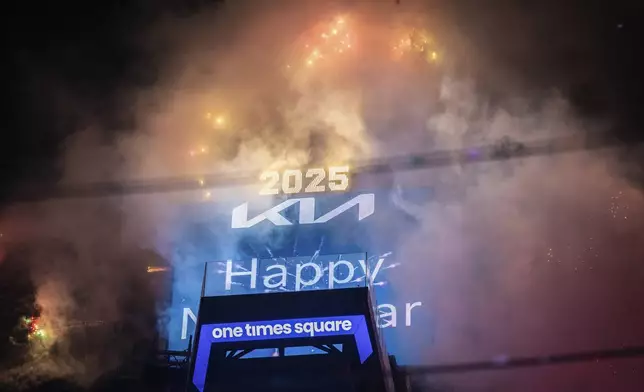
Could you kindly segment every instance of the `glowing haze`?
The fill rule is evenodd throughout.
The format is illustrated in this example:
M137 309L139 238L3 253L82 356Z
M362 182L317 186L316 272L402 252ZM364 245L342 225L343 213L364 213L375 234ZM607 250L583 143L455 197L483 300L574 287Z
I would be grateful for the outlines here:
M564 99L556 95L539 99L524 92L515 80L499 77L496 70L488 72L513 99L492 101L476 76L497 66L489 61L472 62L470 56L483 50L473 48L446 16L413 4L398 8L393 4L361 2L349 8L338 8L336 2L262 2L238 1L183 19L166 17L137 38L142 48L159 58L158 83L147 89L123 92L123 110L135 113L137 129L115 132L101 127L79 130L69 141L62 159L66 182L189 176L198 184L203 173L338 163L495 142L505 135L523 141L565 134L583 135L590 127L572 114ZM525 355L636 343L636 331L644 330L644 323L626 322L628 315L644 309L631 301L644 293L633 277L642 275L642 232L642 194L620 178L611 151L451 167L396 174L399 186L432 185L436 191L435 200L417 210L424 224L403 245L402 260L417 265L412 276L400 276L390 284L422 301L437 321L436 350L426 353L427 361L473 360L500 355ZM257 188L209 189L206 183L201 191L83 200L50 201L36 205L13 205L5 211L2 226L15 241L28 244L28 257L46 325L57 325L53 339L78 339L61 328L80 318L116 323L155 310L142 297L154 297L152 290L131 288L152 257L171 259L173 223L180 206L233 194L240 199L257 195ZM70 350L59 370L89 380L116 362L115 348L92 342L87 350L99 360L78 364ZM538 382L553 388L565 386L565 380L541 378ZM149 325L137 319L135 335L148 333ZM60 368L51 365L42 371L55 372ZM140 249L155 251L142 258ZM23 379L18 369L10 377ZM497 385L491 378L479 383Z

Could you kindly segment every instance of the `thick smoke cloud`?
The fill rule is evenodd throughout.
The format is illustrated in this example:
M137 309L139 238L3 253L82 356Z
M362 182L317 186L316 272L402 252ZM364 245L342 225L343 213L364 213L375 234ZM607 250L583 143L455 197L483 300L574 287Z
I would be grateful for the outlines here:
M168 15L137 39L142 49L159 58L158 81L152 88L123 92L123 110L135 113L137 129L110 133L99 122L93 129L79 130L69 139L62 160L64 183L188 176L198 182L202 173L247 171L314 163L329 164L439 149L459 149L508 137L525 141L560 135L583 135L595 129L577 117L561 95L528 91L518 80L498 74L502 66L487 58L471 59L482 52L450 22L450 15L411 2L398 8L393 4L357 3L348 8L333 2L278 2L237 1L181 19ZM445 362L487 358L502 355L528 355L635 344L644 322L631 316L644 310L634 299L642 296L641 268L642 194L621 177L611 151L430 169L396 174L395 181L400 186L426 184L435 187L435 201L413 208L423 224L405 240L400 260L416 265L412 274L394 275L390 284L412 298L421 298L436 322L435 349L423 355L430 361ZM182 206L204 200L254 197L256 188L210 189L203 190L12 206L3 215L4 226L11 226L13 239L28 244L23 256L29 263L42 315L56 348L43 374L71 374L86 382L120 363L127 347L154 328L156 291L145 282L145 267L173 259L174 223L181 219ZM312 46L337 23L340 16L350 32L345 54L328 53L325 61L309 64ZM407 52L397 61L392 50L414 28L429 30L435 38L435 59ZM522 374L508 378L457 379L455 383L513 390L522 382ZM102 343L114 333L115 325L126 325L122 346ZM79 333L69 326L79 321L100 321L104 327L85 328ZM568 386L558 378L541 377L539 386ZM18 369L10 376L21 380L26 371ZM514 45L532 45L531 36ZM498 84L488 92L491 79Z

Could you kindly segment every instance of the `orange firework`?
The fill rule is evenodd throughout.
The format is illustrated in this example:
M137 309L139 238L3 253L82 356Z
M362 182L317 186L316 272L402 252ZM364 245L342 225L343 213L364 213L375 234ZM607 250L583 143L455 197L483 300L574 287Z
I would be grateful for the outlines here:
M435 41L431 34L425 30L412 29L411 31L405 33L397 40L393 46L393 50L395 58L399 59L404 55L408 53L415 53L421 55L428 63L436 63L439 59L439 50Z
M355 45L355 38L354 34L351 30L348 18L341 16L336 16L332 21L318 25L309 32L299 43L296 58L291 60L285 67L289 70L301 63L305 68L311 68L321 63L330 63L336 58L345 54L353 49Z

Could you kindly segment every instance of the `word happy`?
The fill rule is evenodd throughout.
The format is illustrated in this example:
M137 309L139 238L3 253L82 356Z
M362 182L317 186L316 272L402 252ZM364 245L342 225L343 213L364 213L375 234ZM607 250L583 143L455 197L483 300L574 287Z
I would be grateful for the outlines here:
M369 283L373 283L377 277L386 258L380 258L372 269L364 259L357 262L344 260L330 261L326 263L318 263L310 261L295 264L294 268L286 265L276 260L263 269L264 274L259 276L258 259L254 258L250 264L250 269L234 272L232 268L236 265L232 260L228 260L225 265L225 277L224 282L225 290L228 291L232 289L233 284L240 284L249 289L254 290L258 289L258 280L260 280L264 290L274 290L290 288L295 291L299 291L307 289L319 289L326 288L331 289L358 282L366 283L369 276ZM356 276L356 269L362 269L361 274ZM288 276L294 277L293 282Z

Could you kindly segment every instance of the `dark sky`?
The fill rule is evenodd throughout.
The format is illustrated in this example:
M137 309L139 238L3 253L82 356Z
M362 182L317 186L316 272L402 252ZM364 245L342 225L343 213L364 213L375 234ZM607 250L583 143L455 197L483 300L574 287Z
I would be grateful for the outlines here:
M6 91L10 104L5 133L12 143L2 143L2 175L9 180L3 186L5 192L16 181L49 181L55 172L51 167L60 151L61 143L69 132L87 125L87 117L97 118L106 122L114 122L115 111L111 109L118 89L137 81L130 73L139 66L145 66L135 48L130 46L127 37L144 23L145 15L139 7L121 2L98 2L93 4L77 2L62 2L58 4L40 5L34 10L32 4L22 3L4 15L4 25L9 31L9 71L5 76L8 87Z
M132 37L148 28L165 12L187 16L213 4L216 0L138 0L131 1L50 2L41 4L32 2L13 3L2 11L2 23L6 31L4 89L6 114L3 118L3 141L0 146L0 203L7 203L16 187L26 184L53 184L59 175L58 162L66 136L79 129L97 122L107 129L133 129L133 120L123 108L120 92L134 87L153 85L164 54L146 51L133 43ZM539 1L527 2L462 0L437 2L452 15L456 25L484 54L505 66L499 72L509 70L527 85L537 89L556 88L572 101L576 109L587 117L610 118L616 136L631 142L642 139L644 93L642 48L644 3L638 0L590 1ZM530 34L535 47L497 44ZM635 162L642 149L624 154L624 159ZM644 182L634 174L633 181Z

